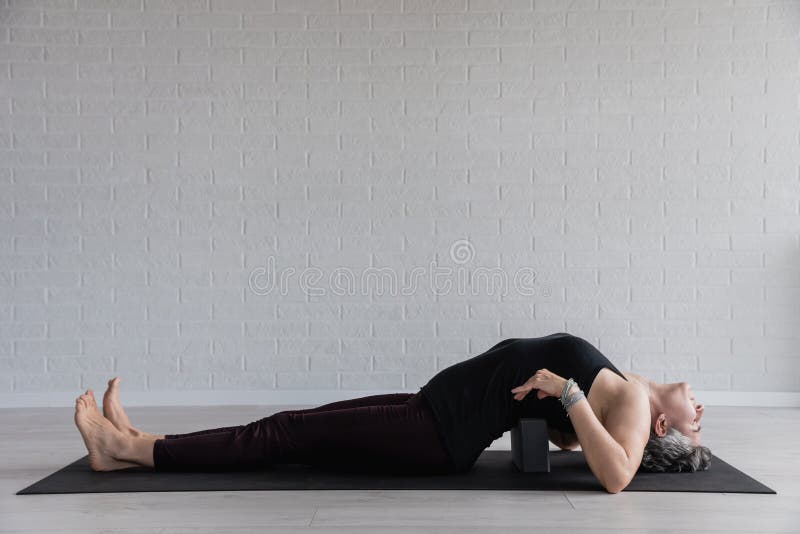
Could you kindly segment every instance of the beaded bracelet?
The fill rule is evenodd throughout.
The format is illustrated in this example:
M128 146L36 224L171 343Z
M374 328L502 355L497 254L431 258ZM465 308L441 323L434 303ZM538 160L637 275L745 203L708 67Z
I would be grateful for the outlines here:
M572 385L576 384L575 381L571 378L569 378L565 384L562 390L561 396L561 400L562 406L565 404L568 391L569 391Z

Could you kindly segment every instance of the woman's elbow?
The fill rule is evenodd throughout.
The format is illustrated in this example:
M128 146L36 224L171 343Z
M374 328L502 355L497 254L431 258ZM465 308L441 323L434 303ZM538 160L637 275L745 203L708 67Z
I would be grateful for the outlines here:
M602 484L604 488L608 493L615 494L620 492L627 487L631 480L633 476L626 476L622 477L617 477L616 479L606 482Z

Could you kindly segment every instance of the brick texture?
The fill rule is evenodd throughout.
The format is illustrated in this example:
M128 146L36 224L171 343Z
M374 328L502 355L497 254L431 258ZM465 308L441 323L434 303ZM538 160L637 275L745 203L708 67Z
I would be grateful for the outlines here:
M690 381L696 390L800 392L800 38L800 3L795 1L561 0L198 0L175 2L140 0L2 0L0 12L0 394L80 391L121 373L129 390L416 390L441 368L477 354L501 339L568 331L595 343L617 365L660 381Z

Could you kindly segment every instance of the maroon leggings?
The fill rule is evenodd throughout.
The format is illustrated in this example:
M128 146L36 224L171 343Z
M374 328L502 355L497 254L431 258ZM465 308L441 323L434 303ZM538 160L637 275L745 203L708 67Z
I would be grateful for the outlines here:
M311 409L283 411L245 425L217 428L182 434L168 434L154 442L154 470L159 471L212 471L262 468L272 464L293 463L341 467L349 469L388 472L446 473L452 471L452 463L437 431L432 413L426 400L420 393L395 393L383 395L375 395L335 402Z

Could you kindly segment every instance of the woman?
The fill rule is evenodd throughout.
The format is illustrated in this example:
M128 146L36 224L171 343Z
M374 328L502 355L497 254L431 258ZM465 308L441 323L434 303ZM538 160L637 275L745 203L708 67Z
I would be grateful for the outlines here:
M130 424L118 399L118 378L112 379L103 399L104 417L98 412L91 390L77 398L75 420L88 449L90 466L96 470L113 470L142 465L152 467L157 471L251 469L278 463L301 463L398 472L449 473L467 471L490 443L515 426L520 417L539 417L547 420L551 440L564 450L580 444L590 468L608 493L617 493L627 485L637 470L678 471L705 469L710 461L710 450L699 445L703 406L697 405L687 383L660 384L631 373L621 373L603 354L584 339L563 332L537 338L515 338L503 340L483 353L438 372L419 392L377 395L341 401L306 410L283 411L245 425L218 428L183 434L153 435L137 431Z

